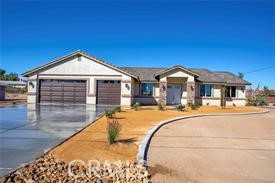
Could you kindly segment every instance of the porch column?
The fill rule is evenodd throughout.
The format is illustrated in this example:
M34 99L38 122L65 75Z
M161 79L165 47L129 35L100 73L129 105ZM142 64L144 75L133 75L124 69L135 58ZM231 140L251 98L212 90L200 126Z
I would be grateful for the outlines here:
M194 104L195 102L195 82L187 82L187 104L191 104L190 103Z
M166 101L167 89L167 81L159 81L159 85L160 97L159 102L161 102L165 105L166 105Z

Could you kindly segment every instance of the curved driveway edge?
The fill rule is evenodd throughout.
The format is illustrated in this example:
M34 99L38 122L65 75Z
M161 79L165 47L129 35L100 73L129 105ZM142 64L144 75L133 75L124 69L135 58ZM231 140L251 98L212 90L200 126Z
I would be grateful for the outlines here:
M256 112L238 113L229 113L211 114L200 114L185 116L173 118L168 120L162 121L160 123L154 127L149 131L139 147L138 153L136 158L138 162L143 162L147 161L147 155L149 147L151 140L156 132L163 126L170 123L180 121L178 120L193 118L199 117L216 116L232 116L241 115L245 115L262 114L267 113L270 111L267 109L262 110L264 111Z

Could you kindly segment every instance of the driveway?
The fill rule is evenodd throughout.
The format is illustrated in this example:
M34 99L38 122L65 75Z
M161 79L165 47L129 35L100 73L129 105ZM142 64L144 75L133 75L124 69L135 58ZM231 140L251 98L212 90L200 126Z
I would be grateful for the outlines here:
M26 163L34 159L40 155L45 151L50 149L86 126L104 113L105 109L113 108L110 106L80 105L64 105L60 106L56 105L20 105L22 106L6 107L0 107L0 176L14 169L23 163Z
M148 158L149 169L152 175L152 181L160 183L163 182L247 182L275 182L275 109L270 112L271 113L255 115L216 117L203 117L183 120L169 124L161 128L154 136L149 147Z

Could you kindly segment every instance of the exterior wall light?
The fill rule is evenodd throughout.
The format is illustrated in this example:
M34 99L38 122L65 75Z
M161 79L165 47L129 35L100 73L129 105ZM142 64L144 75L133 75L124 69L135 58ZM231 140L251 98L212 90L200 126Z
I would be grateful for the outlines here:
M125 83L125 87L129 90L130 90L130 87L128 83Z
M29 81L29 87L30 85L33 89L35 85L34 84L32 81Z

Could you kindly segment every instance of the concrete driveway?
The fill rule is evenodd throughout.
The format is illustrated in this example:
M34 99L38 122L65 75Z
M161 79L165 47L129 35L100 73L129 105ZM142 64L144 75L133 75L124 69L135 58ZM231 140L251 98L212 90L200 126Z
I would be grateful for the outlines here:
M148 162L152 176L152 181L160 183L165 182L221 182L275 182L275 109L270 112L271 113L255 115L216 117L205 117L182 120L162 127L154 136L149 147L148 158Z
M103 114L106 109L112 108L112 106L79 105L64 105L60 106L56 105L21 105L23 106L5 107L0 107L0 176L12 170L20 165L20 164L29 162L40 155L45 151L55 146L87 125Z

